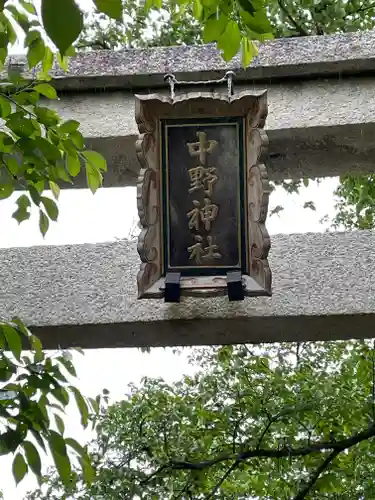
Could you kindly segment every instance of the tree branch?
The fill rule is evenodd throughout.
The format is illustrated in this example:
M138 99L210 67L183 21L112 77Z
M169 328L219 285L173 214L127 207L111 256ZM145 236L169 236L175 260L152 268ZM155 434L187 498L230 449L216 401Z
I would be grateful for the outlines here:
M369 5L365 7L364 5L357 9L347 13L342 19L345 20L350 16L363 12L365 12L370 9L375 7L375 2L374 2Z
M298 32L300 36L308 36L309 34L292 16L289 12L285 5L283 4L283 0L278 0L278 3L280 8L284 13L295 28L297 32Z
M294 500L304 500L319 478L322 473L327 469L330 464L336 457L340 452L340 450L335 450L330 453L314 473L311 477L309 481L300 491L294 498Z
M296 448L286 448L276 449L260 448L250 449L237 454L230 453L221 455L212 459L200 462L178 461L172 459L165 467L170 470L201 470L206 469L216 464L228 461L232 461L242 462L251 458L279 458L300 457L319 452L326 451L334 451L338 453L359 443L375 436L375 425L372 425L371 427L352 436L343 440L334 442L321 442L311 443L307 446Z
M215 495L219 490L221 486L224 482L238 465L240 463L237 461L235 461L231 466L225 473L218 483L217 483L212 491L206 498L206 500L208 500L212 498L214 498Z

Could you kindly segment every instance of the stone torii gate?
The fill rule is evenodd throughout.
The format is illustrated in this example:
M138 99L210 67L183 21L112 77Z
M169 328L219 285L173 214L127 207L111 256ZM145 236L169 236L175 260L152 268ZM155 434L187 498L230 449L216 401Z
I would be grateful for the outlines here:
M136 277L140 262L135 243L126 241L107 244L0 249L0 309L6 317L20 316L41 339L46 348L64 347L78 345L84 348L216 344L244 342L322 340L373 337L375 320L375 236L371 231L348 233L308 234L273 236L269 259L273 274L273 296L231 303L225 298L187 298L177 305L155 300L137 300ZM375 32L276 40L264 46L250 67L243 71L238 60L226 64L212 45L196 47L177 47L80 54L71 59L69 73L55 72L54 83L60 93L61 100L52 104L65 119L78 119L88 147L98 150L107 158L109 169L103 182L106 187L135 185L139 171L134 141L138 134L134 118L134 93L167 92L163 78L166 73L172 73L180 80L204 80L221 78L228 69L236 72L235 90L268 88L269 113L266 127L270 142L268 166L270 180L319 176L326 177L352 172L373 172L375 163L375 58L374 54ZM86 187L82 177L77 179L76 188ZM22 58L13 58L14 62L22 63Z

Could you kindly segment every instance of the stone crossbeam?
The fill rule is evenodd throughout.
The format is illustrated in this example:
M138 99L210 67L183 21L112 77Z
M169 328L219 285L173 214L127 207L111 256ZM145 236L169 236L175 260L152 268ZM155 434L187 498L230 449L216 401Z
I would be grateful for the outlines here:
M268 166L271 179L335 176L351 172L374 172L375 102L375 31L364 32L315 37L305 37L273 40L260 47L259 54L246 69L242 68L238 57L226 64L214 45L169 47L162 47L142 50L130 49L118 51L96 51L78 54L70 59L68 73L56 67L52 70L53 82L59 91L61 100L51 103L65 119L73 118L80 121L87 146L101 152L107 158L109 169L103 184L108 187L134 185L138 176L139 168L134 145L137 132L134 116L134 94L168 90L163 78L166 73L173 73L179 79L194 81L221 78L227 70L235 70L235 90L244 88L269 89L269 114L267 125L270 142ZM28 71L25 58L21 56L10 56L9 63L23 68L25 78L33 78L33 73ZM81 188L87 186L83 174L73 186ZM176 91L188 91L189 87L177 87Z
M371 337L375 336L375 233L364 232L281 235L273 236L270 262L273 273L273 297L248 299L243 302L229 303L228 298L202 299L185 299L179 304L166 304L161 300L137 300L136 276L139 265L136 243L126 241L104 244L0 249L0 274L2 278L2 288L0 294L0 310L7 320L16 315L22 318L41 338L46 348L66 347L76 345L86 348L214 344L252 342L326 340Z

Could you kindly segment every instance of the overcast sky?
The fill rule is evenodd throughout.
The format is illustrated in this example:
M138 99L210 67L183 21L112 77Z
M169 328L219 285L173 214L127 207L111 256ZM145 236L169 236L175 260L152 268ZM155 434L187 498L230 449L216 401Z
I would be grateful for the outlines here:
M131 232L137 219L135 188L113 188L99 190L94 196L87 190L67 190L61 193L59 204L60 214L58 223L52 223L45 239L39 234L36 210L30 220L18 225L11 217L17 195L13 195L10 199L0 202L0 248L39 245L51 245L78 244L113 241L119 238L127 238ZM192 370L188 365L185 356L175 357L170 350L153 349L151 354L143 354L135 349L87 350L84 356L76 356L76 364L79 377L78 385L85 395L94 396L104 388L110 389L113 399L118 399L127 392L127 384L132 381L138 383L143 376L161 376L170 381L178 379L182 374ZM320 224L320 219L326 215L332 216L334 203L333 198L333 191L337 184L337 179L327 179L319 185L313 183L307 188L302 188L300 195L288 195L281 188L271 195L271 208L281 204L286 208L280 215L271 217L268 222L269 233L315 232L324 231L329 227L329 223ZM24 498L24 493L35 484L31 477L27 479L16 489L10 472L11 462L3 457L0 461L0 488L4 492L6 500L18 500ZM67 419L67 434L82 441L83 437L75 407L70 407ZM318 210L313 211L302 208L304 203L313 200ZM80 4L87 8L91 5L91 0L80 0Z

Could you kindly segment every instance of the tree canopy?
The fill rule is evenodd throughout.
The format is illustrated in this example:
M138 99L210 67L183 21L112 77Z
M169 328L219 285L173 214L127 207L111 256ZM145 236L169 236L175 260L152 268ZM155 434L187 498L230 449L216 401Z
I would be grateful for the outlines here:
M196 367L195 376L185 376L175 383L169 385L160 379L145 378L139 387L132 386L129 395L101 414L97 429L97 437L90 448L97 475L91 487L83 486L79 472L75 474L70 489L66 491L56 476L49 476L41 489L30 494L28 500L88 499L243 499L256 498L273 500L332 499L349 500L372 499L375 495L374 457L375 449L375 350L369 341L338 342L266 345L251 348L247 345L197 349L191 354L191 361Z

